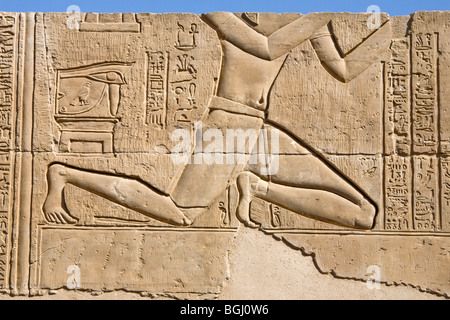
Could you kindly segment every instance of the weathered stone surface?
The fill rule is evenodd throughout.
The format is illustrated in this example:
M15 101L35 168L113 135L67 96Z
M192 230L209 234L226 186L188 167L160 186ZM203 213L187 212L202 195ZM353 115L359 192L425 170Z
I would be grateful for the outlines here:
M0 13L0 286L1 298L57 295L69 299L87 298L92 293L109 297L223 299L324 298L425 299L450 297L450 75L450 12L420 12L404 17L327 13L295 14L245 13L173 14L112 14ZM271 282L257 278L263 274L277 282L276 291L267 292ZM288 283L302 283L307 290L302 294ZM344 287L349 295L338 296Z

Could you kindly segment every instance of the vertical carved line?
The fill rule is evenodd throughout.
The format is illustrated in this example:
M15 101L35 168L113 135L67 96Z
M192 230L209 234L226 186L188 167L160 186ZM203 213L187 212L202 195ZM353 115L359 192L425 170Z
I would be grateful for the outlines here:
M11 245L10 260L9 287L11 294L17 294L17 254L18 223L18 217L20 209L19 201L14 201L19 198L20 186L20 166L22 157L19 151L22 150L21 132L22 104L23 99L22 95L23 91L23 64L24 49L22 44L25 42L25 37L24 33L25 27L25 23L24 14L18 14L17 45L17 52L16 79L17 83L15 93L16 97L15 106L16 111L15 118L15 133L14 166L13 175L14 173L14 184L12 197L14 200L12 210L12 227L11 225L12 234L10 243Z
M3 182L0 188L0 292L5 293L9 287L10 283L12 248L13 235L11 234L12 226L12 214L14 206L13 198L15 178L14 176L15 142L15 112L14 108L17 99L15 95L17 83L15 77L17 73L15 68L17 51L18 19L16 14L11 14L1 13L0 16L0 49L0 60L2 63L2 68L0 72L0 111L1 115L0 124L0 172Z
M166 88L165 87L164 97L165 101L164 102L163 121L163 128L165 131L168 124L168 115L169 101L169 97L170 91L169 93L170 87L169 77L170 57L170 53L166 51L166 62L165 66L166 74L166 84L165 82Z
M416 220L414 216L414 212L416 211L416 205L414 201L415 197L416 188L415 183L415 179L414 179L416 171L414 165L414 156L415 150L414 143L415 139L414 134L414 114L415 110L414 101L414 57L413 59L414 51L414 41L412 32L409 37L411 45L410 46L410 51L409 56L411 60L411 80L410 84L411 100L411 144L412 144L410 161L411 171L411 195L410 199L411 203L411 224L412 230L416 230Z
M416 224L414 215L415 209L415 201L414 203L415 195L415 180L414 151L415 153L414 143L415 139L414 134L414 114L415 110L414 101L414 76L413 72L414 72L413 68L414 60L413 56L414 52L413 33L409 34L410 50L410 107L411 105L410 112L410 127L411 145L410 168L411 166L410 172L411 192L410 196L411 210L411 229L414 230L416 229Z
M413 35L411 31L410 33L406 38L409 44L408 57L409 64L408 66L409 84L408 88L409 92L409 132L410 139L409 158L410 166L409 175L409 181L411 185L409 197L410 207L409 216L410 222L409 227L409 231L415 230L414 211L415 213L414 194L415 190L414 181L414 141L414 99L413 94L414 90L413 88L414 84L413 79Z
M22 155L20 187L19 233L18 238L17 284L17 293L20 295L27 295L29 291L30 257L31 229L31 219L33 162L32 147L33 121L34 88L35 46L35 13L26 13L24 65L24 78L22 132Z
M439 47L439 34L435 32L435 43L436 71L436 83L437 123L438 128L437 132L438 136L437 162L438 170L438 194L435 196L438 197L437 201L439 208L436 213L436 221L437 231L441 231L443 228L443 191L444 187L443 182L442 157L442 128L441 107L440 80L440 70Z
M436 31L433 36L434 36L434 55L435 59L434 63L435 69L435 91L436 95L435 100L435 107L436 117L435 124L437 137L436 160L436 176L435 185L436 191L434 195L435 199L436 206L435 211L435 231L441 231L441 195L442 191L441 184L441 159L440 155L441 137L440 116L439 105L440 107L439 98L440 94L439 93L439 35Z
M227 218L229 222L228 226L226 227L231 228L232 219L231 218L231 214L232 210L231 205L231 186L227 186L229 187L226 190L226 201L227 201L226 205L227 209L227 213L228 217Z
M383 109L382 122L383 137L382 146L382 187L383 193L382 191L383 215L384 215L381 220L381 224L380 228L386 231L386 221L387 217L386 213L387 203L387 187L386 178L387 180L386 171L387 162L386 159L387 154L386 145L387 134L386 131L386 121L387 123L386 114L387 110L386 95L387 86L386 81L387 76L386 71L386 61L381 61L382 67L382 91L383 89L382 97L383 101L382 102Z
M10 164L10 179L11 183L10 190L10 201L13 201L10 205L9 222L9 235L10 233L8 244L9 248L8 255L9 259L8 263L9 271L6 283L7 287L11 289L15 279L13 278L14 260L14 255L15 251L14 247L15 243L14 232L14 213L19 211L16 210L17 207L15 202L16 194L18 190L18 178L19 176L17 166L19 159L16 154L16 150L20 150L20 138L19 117L20 109L18 108L20 101L20 86L21 80L19 71L22 61L20 61L21 45L21 37L23 37L22 29L23 25L23 20L20 14L17 14L15 24L15 35L13 68L14 70L14 87L13 97L14 95L12 110L12 133L11 142L12 148Z
M145 52L144 65L145 93L144 91L145 97L143 103L144 118L143 119L143 125L148 125L148 116L149 118L148 111L148 104L150 85L149 80L150 82L149 69L149 62L150 58L149 56L149 52ZM57 82L59 81L59 73L57 76ZM59 84L58 82L56 87L59 88ZM55 109L56 107L56 102L55 104ZM56 94L57 96L57 91Z

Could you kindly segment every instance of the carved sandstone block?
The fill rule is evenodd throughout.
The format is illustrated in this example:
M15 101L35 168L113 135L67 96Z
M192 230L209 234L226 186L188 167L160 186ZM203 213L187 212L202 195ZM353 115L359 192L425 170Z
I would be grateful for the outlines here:
M256 228L313 257L320 272L346 279L365 281L372 279L369 270L379 270L381 285L403 284L441 297L450 298L450 240L450 45L448 12L419 12L407 17L391 17L381 13L374 27L371 14L312 13L308 14L234 13L180 14L84 13L77 17L56 13L0 13L0 292L11 296L45 294L54 290L92 292L128 291L145 295L187 295L195 298L220 297L233 265L230 257L242 228ZM271 265L281 257L270 257Z

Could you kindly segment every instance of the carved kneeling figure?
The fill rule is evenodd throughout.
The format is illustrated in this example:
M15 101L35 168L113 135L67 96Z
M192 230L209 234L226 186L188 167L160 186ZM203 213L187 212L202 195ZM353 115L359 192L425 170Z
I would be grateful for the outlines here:
M170 194L163 194L150 185L136 179L113 176L108 174L92 172L59 164L50 165L48 172L49 191L43 209L46 218L50 223L71 224L78 222L70 214L64 204L64 189L67 184L71 184L150 217L177 226L188 226L224 191L231 181L236 180L240 195L237 215L240 221L249 227L258 227L250 218L250 203L254 197L270 202L307 217L356 229L369 229L373 227L376 209L369 199L355 186L312 151L267 120L266 116L271 89L290 51L305 41L309 40L322 64L333 77L342 82L349 82L374 63L390 45L390 26L389 22L376 31L346 57L339 52L328 24L335 14L281 15L261 14L256 25L245 20L244 16L223 12L202 15L203 20L216 30L221 40L223 55L221 75L216 97L211 100L210 111L202 123L205 127L221 129L239 129L243 127L259 131L265 126L278 130L290 140L285 150L280 150L280 155L301 151L302 157L280 157L280 171L268 178L260 173L259 168L249 164L218 164L214 165L188 164Z

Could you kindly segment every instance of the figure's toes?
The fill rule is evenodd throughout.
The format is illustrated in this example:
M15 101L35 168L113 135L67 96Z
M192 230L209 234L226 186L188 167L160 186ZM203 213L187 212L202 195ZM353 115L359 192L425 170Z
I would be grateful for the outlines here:
M47 214L47 220L49 223L56 224L61 224L60 219L57 214L56 212L51 212Z
M78 221L79 220L74 218L68 214L64 212L60 212L59 215L61 223L66 224L70 224L72 225L77 223Z
M248 221L244 222L244 225L249 228L256 229L258 229L262 226L259 224L257 224L251 221Z
M47 222L51 223L55 223L55 221L51 213L45 213L45 218L47 221Z
M67 213L61 210L56 210L51 212L45 213L45 218L49 223L58 224L75 224L79 221L78 220L72 217Z
M187 227L192 225L193 223L190 219L186 218L183 218L183 226L186 226Z
M57 212L56 215L58 219L57 223L62 224L66 224L68 223L65 218L61 212Z

